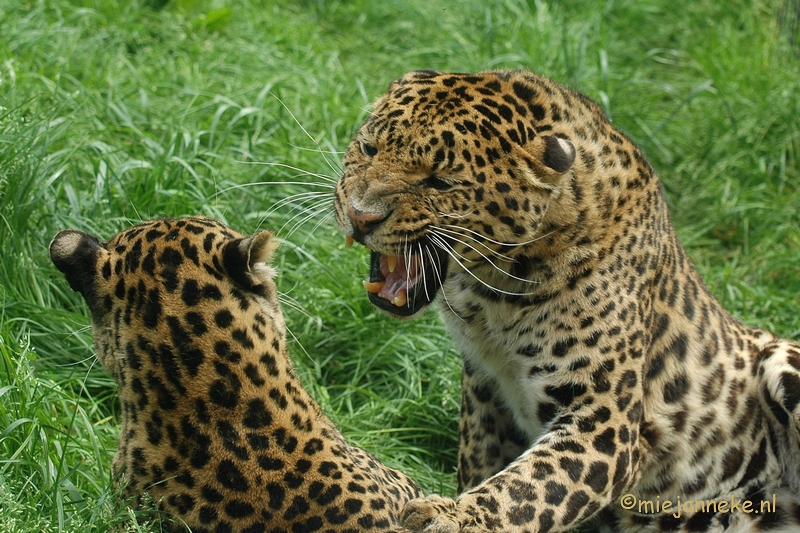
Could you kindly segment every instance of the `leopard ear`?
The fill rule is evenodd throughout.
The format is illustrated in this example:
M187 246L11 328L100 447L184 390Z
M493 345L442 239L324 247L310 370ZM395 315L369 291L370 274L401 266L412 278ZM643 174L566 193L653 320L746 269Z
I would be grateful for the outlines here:
M564 173L571 169L576 157L576 150L573 144L567 139L554 136L545 136L543 139L545 144L545 148L542 161L546 166L558 173Z
M271 264L276 249L280 246L280 242L274 238L273 233L267 230L263 230L246 240L249 251L249 266L251 270Z
M576 158L576 150L572 142L562 137L537 135L523 149L527 157L522 159L532 171L530 178L534 183L546 189L554 189L557 178L571 170Z
M274 252L279 245L270 231L264 230L250 237L232 240L226 244L223 250L223 263L226 270L233 280L242 287L252 290L263 283L266 279L270 279L275 276L275 272L269 265L272 260Z
M91 303L95 292L94 283L97 274L96 269L98 258L106 252L99 240L95 237L77 230L63 230L54 237L49 246L50 256L54 264L65 276L71 288L75 291L81 293L87 302Z

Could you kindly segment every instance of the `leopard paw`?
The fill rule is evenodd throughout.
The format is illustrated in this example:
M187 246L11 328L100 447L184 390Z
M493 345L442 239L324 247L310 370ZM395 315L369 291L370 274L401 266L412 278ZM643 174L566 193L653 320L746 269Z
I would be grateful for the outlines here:
M430 533L458 533L460 528L455 515L456 509L455 500L433 495L427 497L414 499L406 503L401 515L401 522L403 526L415 532Z

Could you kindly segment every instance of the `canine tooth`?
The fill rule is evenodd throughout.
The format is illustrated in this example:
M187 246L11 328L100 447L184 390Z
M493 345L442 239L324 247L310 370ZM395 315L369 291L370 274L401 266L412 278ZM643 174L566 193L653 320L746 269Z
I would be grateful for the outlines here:
M375 294L379 293L383 287L386 281L381 281L371 282L367 280L363 280L363 285L368 292Z
M402 290L398 291L392 303L396 306L399 307L406 305L407 301L407 295L406 290L400 289Z
M387 264L388 270L390 273L394 272L396 267L397 261L397 256L393 255L389 255L388 257L387 255Z
M346 236L346 247L350 248L351 247L353 246L354 240L352 236Z

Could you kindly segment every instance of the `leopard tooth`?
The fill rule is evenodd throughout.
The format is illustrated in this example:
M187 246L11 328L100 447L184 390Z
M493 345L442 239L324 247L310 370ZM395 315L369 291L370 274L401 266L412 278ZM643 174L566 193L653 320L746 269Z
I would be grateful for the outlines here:
M371 282L367 280L363 280L363 285L367 291L374 294L378 294L381 290L385 284L385 281L379 281Z
M407 293L405 289L402 289L397 292L393 301L392 302L395 306L400 307L405 306L407 302Z
M387 257L387 263L388 271L391 273L395 271L397 263L397 259L398 259L396 255L390 255L385 257Z
M353 237L348 235L347 237L346 235L346 247L348 247L349 248L353 246L354 242L354 241Z

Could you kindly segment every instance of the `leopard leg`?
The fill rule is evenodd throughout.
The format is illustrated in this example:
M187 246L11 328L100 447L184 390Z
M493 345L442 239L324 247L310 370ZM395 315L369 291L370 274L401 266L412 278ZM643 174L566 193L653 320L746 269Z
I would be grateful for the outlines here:
M493 379L477 374L465 360L462 372L462 398L459 434L458 487L459 494L477 485L503 469L521 455L531 444L514 422L511 414L498 398L497 391L497 384Z
M465 359L462 370L462 398L459 434L458 490L459 494L478 485L504 469L521 455L531 445L527 437L521 432L513 421L512 415L499 399L497 392L497 383L490 378L475 372ZM456 510L456 502L449 498L432 495L407 502L400 521L412 531L424 531L428 533L442 533L459 531L459 526L455 520L450 518Z
M590 518L613 501L634 483L641 459L638 431L642 410L638 401L621 419L608 418L597 405L586 405L564 412L552 423L552 429L514 462L476 487L461 494L456 502L449 504L440 500L418 499L406 504L401 522L410 529L427 533L472 533L492 531L521 532L566 531ZM601 451L584 459L579 457L590 450ZM597 429L591 434L581 430L590 425ZM616 433L624 427L624 434Z

